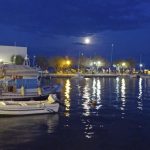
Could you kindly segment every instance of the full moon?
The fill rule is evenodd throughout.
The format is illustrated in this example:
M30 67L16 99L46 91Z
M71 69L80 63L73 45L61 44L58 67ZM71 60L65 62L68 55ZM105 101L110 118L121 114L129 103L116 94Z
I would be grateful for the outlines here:
M91 41L90 38L85 38L84 41L85 44L90 44Z

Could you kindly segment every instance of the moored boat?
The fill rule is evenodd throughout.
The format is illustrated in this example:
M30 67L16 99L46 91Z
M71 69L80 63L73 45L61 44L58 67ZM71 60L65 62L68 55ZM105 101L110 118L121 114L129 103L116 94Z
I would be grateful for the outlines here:
M47 79L39 75L38 71L35 69L28 66L20 65L8 64L6 65L0 65L0 77L1 75L0 84L0 100L18 100L16 101L25 100L32 100L30 99L39 100L45 99L47 98L49 94L54 94L57 92L58 94L58 86L54 85L53 86L50 82L50 79Z
M46 114L53 113L57 113L59 109L59 102L58 104L56 96L52 95L49 95L48 99L47 100L39 101L33 101L35 100L27 101L0 101L0 116L16 116L29 115Z

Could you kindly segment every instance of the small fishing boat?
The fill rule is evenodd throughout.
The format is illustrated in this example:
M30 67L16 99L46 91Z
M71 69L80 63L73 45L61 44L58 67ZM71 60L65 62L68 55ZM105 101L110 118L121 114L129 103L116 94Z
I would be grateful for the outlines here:
M29 67L31 66L17 65L12 64L9 64L5 65L0 65L0 77L1 75L0 82L0 101L3 100L8 100L21 101L34 99L35 100L39 100L48 99L46 98L50 95L48 94L54 94L60 92L61 88L61 86L56 85L52 85L50 79L48 79L43 76L39 75L38 71L33 68Z
M14 116L29 115L46 114L53 113L57 113L59 109L59 102L58 104L56 95L51 94L51 96L50 94L47 100L39 101L33 101L35 100L27 101L0 101L0 116Z

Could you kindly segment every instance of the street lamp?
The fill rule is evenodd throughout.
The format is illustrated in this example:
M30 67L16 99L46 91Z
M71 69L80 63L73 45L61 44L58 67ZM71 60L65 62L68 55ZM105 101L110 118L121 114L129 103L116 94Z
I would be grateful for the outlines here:
M113 63L113 54L114 48L114 44L112 43L111 56L111 67Z
M124 71L125 66L126 68L126 63L124 61L122 64L123 73Z
M69 72L67 71L69 71L70 64L71 66L71 61L70 60L66 60L65 63L65 71Z
M139 66L140 67L140 71L142 71L143 64L140 63Z
M87 45L91 44L91 39L89 37L85 37L82 43L83 45ZM81 60L80 59L81 55L81 51L79 49L79 53L78 66L78 74L80 70L80 66Z
M141 67L143 67L143 64L138 65Z
M35 62L36 56L34 54L33 59L33 67L35 67Z
M13 64L17 63L16 62L16 55L14 55L13 60Z
M122 67L125 67L126 65L126 63L124 61L122 64Z
M97 63L98 66L101 66L102 64L101 60L100 62L99 60Z
M67 59L66 64L68 67L71 63L71 61L69 60L68 61Z
M97 61L97 72L98 74L98 70L101 65L102 67L102 62L101 61Z

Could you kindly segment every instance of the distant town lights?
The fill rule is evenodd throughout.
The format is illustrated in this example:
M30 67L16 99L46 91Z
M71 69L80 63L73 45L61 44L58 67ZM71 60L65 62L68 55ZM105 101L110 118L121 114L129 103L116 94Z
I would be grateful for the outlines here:
M103 63L100 61L98 61L97 64L99 66Z

